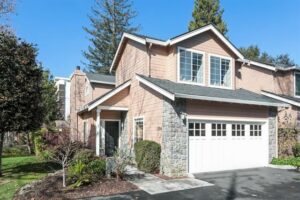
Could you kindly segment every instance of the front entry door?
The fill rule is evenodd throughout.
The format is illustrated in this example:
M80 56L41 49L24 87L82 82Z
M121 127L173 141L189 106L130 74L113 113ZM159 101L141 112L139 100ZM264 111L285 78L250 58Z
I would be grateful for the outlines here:
M116 148L118 148L119 142L119 121L105 121L105 154L110 157L111 156L113 156L113 154Z

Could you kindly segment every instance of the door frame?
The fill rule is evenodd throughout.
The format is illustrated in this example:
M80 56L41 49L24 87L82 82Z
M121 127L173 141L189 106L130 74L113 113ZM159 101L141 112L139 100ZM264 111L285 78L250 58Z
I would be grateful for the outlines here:
M237 117L231 117L207 116L187 115L186 120L186 126L187 148L187 161L186 165L188 174L190 174L190 160L189 143L189 138L188 125L190 120L202 121L207 122L207 121L211 123L212 122L222 122L226 123L235 122L252 123L250 122L257 123L263 123L264 130L265 130L267 134L266 143L268 143L269 135L269 120L267 119L257 118ZM267 146L267 156L269 153L269 146Z
M106 153L105 150L105 145L106 147L105 142L105 130L106 132L105 126L105 122L110 121L114 122L118 122L119 126L118 127L119 132L118 130L118 148L120 148L120 143L121 127L121 120L115 119L103 119L99 120L101 121L100 123L102 124L101 129L101 133L104 133L104 154Z

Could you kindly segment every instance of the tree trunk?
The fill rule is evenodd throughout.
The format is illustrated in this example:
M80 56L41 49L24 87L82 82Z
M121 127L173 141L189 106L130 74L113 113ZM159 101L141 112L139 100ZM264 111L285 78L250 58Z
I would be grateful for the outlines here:
M32 151L31 153L31 147L30 138L29 134L31 133L27 133L26 135L26 139L27 141L26 142L29 154L31 155Z
M66 187L65 174L65 166L63 164L63 187Z
M3 149L4 135L6 133L0 133L0 176L3 176L2 171L2 157Z

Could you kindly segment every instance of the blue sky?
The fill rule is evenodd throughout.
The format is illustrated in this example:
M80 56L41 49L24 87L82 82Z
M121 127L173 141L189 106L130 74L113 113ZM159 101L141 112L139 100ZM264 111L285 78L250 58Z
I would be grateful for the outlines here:
M29 42L36 44L39 50L38 58L43 64L47 68L56 76L69 76L77 65L85 66L81 63L86 61L82 55L82 51L86 50L89 44L88 35L82 29L83 26L90 26L87 16L90 12L90 9L93 4L94 0L18 0L16 14L11 19L13 27L17 35ZM262 50L274 55L282 53L288 53L300 65L300 0L221 0L221 4L225 11L223 16L228 25L229 30L228 35L231 41L238 47L253 44L257 44ZM133 23L141 25L140 33L149 35L160 38L167 39L183 32L187 31L188 22L190 21L193 7L193 0L134 0L134 8L139 13Z

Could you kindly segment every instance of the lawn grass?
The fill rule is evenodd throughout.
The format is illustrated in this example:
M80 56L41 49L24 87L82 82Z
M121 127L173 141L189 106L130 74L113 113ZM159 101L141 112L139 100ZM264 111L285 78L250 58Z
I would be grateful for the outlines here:
M49 173L57 170L59 166L55 164L43 161L38 158L34 156L29 156L25 157L7 157L2 159L3 167L3 172L4 176L0 178L0 200L12 199L13 196L17 189L35 180L40 179L45 176Z
M271 164L278 165L285 165L300 166L300 157L290 157L288 158L273 158L272 162L271 163Z

